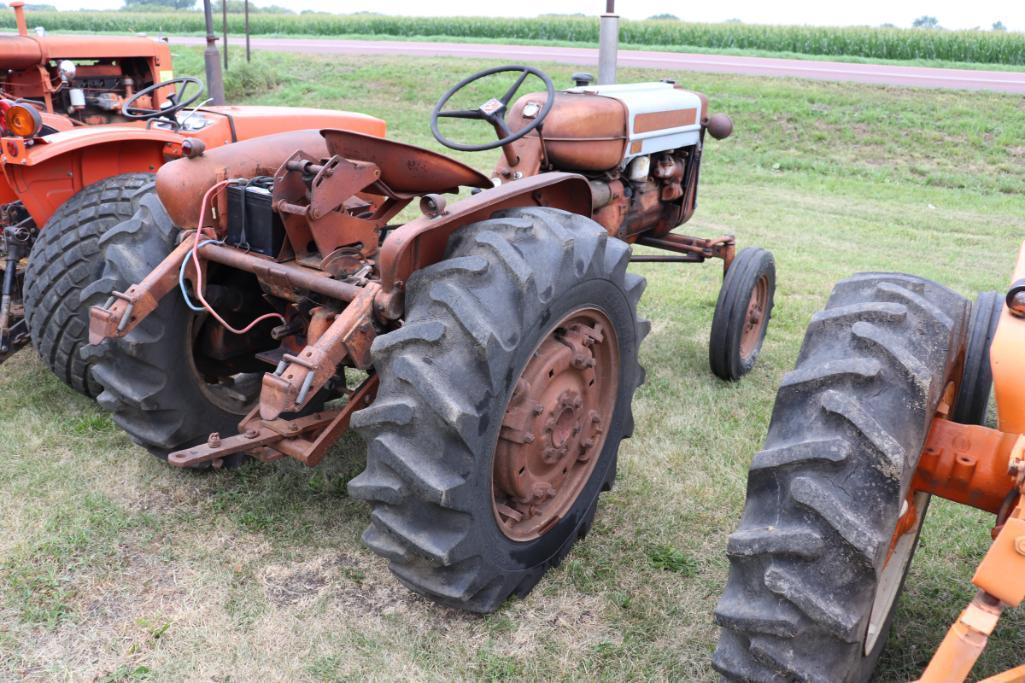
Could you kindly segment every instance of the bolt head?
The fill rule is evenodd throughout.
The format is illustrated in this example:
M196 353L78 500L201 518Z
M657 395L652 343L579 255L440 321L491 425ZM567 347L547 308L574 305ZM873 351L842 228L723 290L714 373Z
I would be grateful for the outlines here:
M1025 556L1025 535L1016 538L1014 542L1014 548L1017 553L1021 555Z

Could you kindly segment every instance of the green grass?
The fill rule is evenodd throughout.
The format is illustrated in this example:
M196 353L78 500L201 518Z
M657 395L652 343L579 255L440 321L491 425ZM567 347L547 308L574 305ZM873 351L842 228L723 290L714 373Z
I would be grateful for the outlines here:
M735 23L706 24L670 21L622 21L620 39L625 44L651 46L685 46L718 49L762 50L825 56L841 55L888 60L941 60L976 63L1025 65L1025 35L1016 32L956 31L860 27L773 26ZM250 29L253 34L400 36L463 37L510 40L565 41L597 45L599 20L595 17L490 18L486 17L405 17L367 14L351 15L315 14L304 15L255 14L250 17ZM201 12L79 12L30 12L30 25L43 25L49 30L78 30L128 32L175 33L204 31ZM243 15L235 14L228 16L229 29L234 35L243 31ZM14 28L14 13L0 13L0 28Z
M362 443L348 434L318 470L285 461L205 474L171 470L131 443L96 406L59 385L29 350L14 357L0 371L0 680L443 680L714 680L708 664L717 637L711 614L726 577L725 539L739 519L749 461L762 442L779 378L793 365L806 323L838 279L860 270L911 271L946 283L964 294L1004 287L1025 228L1025 122L1018 97L680 73L678 81L708 94L714 109L734 115L735 136L706 146L699 211L687 229L701 235L734 232L741 244L772 248L780 270L777 307L760 365L741 384L723 385L707 371L707 335L720 277L716 266L637 265L650 282L641 306L654 328L641 353L649 378L636 397L636 435L621 447L618 486L603 497L592 532L528 597L484 618L439 608L405 591L358 539L369 515L366 506L345 496L345 482L362 469ZM259 55L253 67L229 71L228 89L239 102L347 108L385 117L392 137L437 149L426 124L433 101L447 86L486 64L478 61ZM971 594L971 573L988 546L991 517L938 501L931 511L878 677L884 682L914 678ZM1009 611L975 670L979 677L1021 663L1025 618ZM201 53L182 49L175 54L178 73L201 73ZM456 156L487 171L495 154ZM568 83L571 67L546 67L557 83ZM646 72L623 70L624 81L650 77Z

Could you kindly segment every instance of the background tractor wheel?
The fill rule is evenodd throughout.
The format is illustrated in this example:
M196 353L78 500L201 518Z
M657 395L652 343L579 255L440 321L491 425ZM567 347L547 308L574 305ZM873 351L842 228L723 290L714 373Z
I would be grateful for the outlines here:
M709 352L711 371L720 378L729 381L738 380L754 367L763 343L773 307L775 287L775 263L771 253L761 248L746 248L737 253L724 279L713 316Z
M60 379L76 391L90 397L96 396L101 389L90 376L89 365L80 355L80 349L88 343L89 308L104 301L110 293L110 284L98 283L103 267L103 254L99 244L102 237L112 228L133 216L141 198L152 189L154 176L150 173L133 173L111 177L87 186L59 207L41 231L31 253L25 276L25 315L33 343L44 362Z
M199 351L206 315L192 312L176 289L163 298L155 311L122 339L108 339L98 346L87 346L83 352L93 364L93 376L103 389L96 400L113 414L114 422L128 433L134 441L163 459L171 452L206 440L212 431L235 435L240 419L251 409L259 392L261 372L240 373L233 365L205 359ZM103 241L106 257L102 278L121 291L148 275L175 247L180 234L154 192L141 199L139 212L106 235ZM242 282L235 291L252 290L258 297L260 290L255 283ZM238 465L246 456L238 455L224 459L225 466ZM228 309L222 312L230 323L239 324ZM216 280L215 271L211 268L207 280ZM207 294L213 300L209 284Z
M636 356L649 325L635 313L645 283L641 277L628 273L629 247L587 218L552 209L514 209L458 231L450 240L446 260L417 272L408 281L405 326L376 340L372 354L382 382L375 403L352 416L352 424L368 442L367 469L349 483L350 495L372 503L371 523L363 538L369 547L390 561L391 569L406 586L443 604L477 612L492 612L510 595L526 596L548 568L556 565L591 526L600 492L613 486L619 442L632 433L631 398L644 377Z
M993 380L990 358L990 349L1004 305L1004 295L994 291L980 293L973 306L969 322L963 373L951 418L954 422L982 425L986 420Z
M728 680L867 681L883 648L894 606L912 558L929 497L922 493L909 500L910 483L933 416L954 371L963 343L967 301L933 282L901 275L863 274L837 284L825 309L812 319L795 367L782 381L764 448L752 461L742 521L727 543L730 568L727 586L714 614L722 630L712 664Z

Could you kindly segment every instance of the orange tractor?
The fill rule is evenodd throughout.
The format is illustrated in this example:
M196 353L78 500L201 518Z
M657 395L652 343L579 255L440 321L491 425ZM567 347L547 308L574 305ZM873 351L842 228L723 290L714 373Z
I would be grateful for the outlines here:
M92 308L87 356L104 391L98 399L133 439L177 467L200 467L288 457L315 466L351 424L367 440L367 468L349 483L349 493L374 507L364 540L408 587L445 604L480 612L493 611L509 594L525 595L591 526L599 494L613 485L619 443L632 432L631 399L643 379L637 351L650 326L636 312L645 281L626 269L632 261L723 262L726 274L712 325L711 365L718 376L736 380L755 363L771 311L775 279L773 257L761 248L736 251L733 237L702 239L672 232L694 213L705 134L724 139L733 125L724 115L710 116L706 98L669 82L593 86L584 73L570 89L557 91L549 77L532 67L512 66L484 70L460 82L440 99L431 118L437 140L459 151L503 150L491 178L439 153L338 128L274 135L216 149L168 164L157 174L156 195L142 198L138 212L109 235L102 281L116 285L105 305ZM451 119L478 120L495 130L498 139L481 145L452 141ZM496 94L476 107L454 106L467 87ZM631 256L630 243L658 248L669 253ZM415 201L420 214L401 225L395 218ZM450 204L442 195L470 187L470 196ZM515 97L532 76L545 88Z
M89 305L105 299L104 284L97 282L103 263L99 242L110 228L133 215L156 170L172 159L273 132L330 126L384 136L385 122L364 115L319 110L265 107L202 107L202 82L192 77L174 77L167 42L145 37L50 36L27 30L22 2L12 2L19 34L0 36L0 268L2 272L2 299L0 303L0 363L32 339L46 364L66 383L89 396L99 391L78 351L86 342Z
M906 275L869 273L838 283L825 309L813 317L794 371L783 377L764 449L753 458L742 521L728 543L730 580L715 612L721 633L713 665L728 680L868 681L886 641L896 601L912 559L931 496L937 496L996 514L992 544L971 581L979 591L951 628L920 680L931 683L965 681L1005 608L1019 606L1025 596L1025 314L1025 244L1008 293L984 292L971 307L963 297L933 282ZM986 679L992 683L1025 681L1025 666ZM996 394L997 428L985 426L991 393Z

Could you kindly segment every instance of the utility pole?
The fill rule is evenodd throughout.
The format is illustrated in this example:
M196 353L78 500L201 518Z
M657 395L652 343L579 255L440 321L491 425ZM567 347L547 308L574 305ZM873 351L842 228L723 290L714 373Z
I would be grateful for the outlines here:
M221 0L222 4L222 13L223 53L224 69L228 71L228 30L227 7L227 0Z
M619 32L619 16L615 14L615 0L606 0L606 12L601 15L599 41L599 67L598 84L612 84L616 82L616 74Z
M206 45L204 56L208 94L216 106L225 104L223 79L213 26L211 0L204 0L205 25L206 29Z
M248 64L251 60L250 39L249 16L249 0L245 0L244 5L245 19L244 24L246 55L246 61Z

